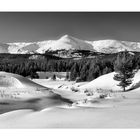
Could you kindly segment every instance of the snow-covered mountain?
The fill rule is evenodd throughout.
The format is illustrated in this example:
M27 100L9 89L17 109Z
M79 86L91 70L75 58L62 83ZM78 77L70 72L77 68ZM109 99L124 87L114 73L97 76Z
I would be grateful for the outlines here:
M37 51L41 53L45 51L44 50L56 51L57 50L93 50L93 48L92 44L90 44L87 42L73 37L68 35L65 35L63 36L59 39L55 41L51 41L53 42L46 44L48 45L44 45L44 47L42 47L38 50Z
M49 40L37 42L32 42L24 43L26 42L10 43L0 43L0 53L17 53L21 54L30 53L43 53L46 51L66 50L90 50L95 52L110 53L114 53L126 50L140 52L140 42L133 42L114 40L105 40L91 41L81 40L74 37L67 35L65 35L60 38L61 39L55 40Z

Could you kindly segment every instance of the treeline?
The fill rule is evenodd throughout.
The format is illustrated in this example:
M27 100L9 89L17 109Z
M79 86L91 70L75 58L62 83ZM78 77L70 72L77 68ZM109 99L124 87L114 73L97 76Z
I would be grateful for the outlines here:
M16 58L16 61L10 59L5 61L0 61L0 71L4 71L14 73L19 74L26 77L27 76L32 76L36 75L36 72L39 71L43 71L62 72L71 72L70 77L71 80L84 81L90 81L104 74L115 71L114 70L114 64L117 55L109 55L107 56L97 56L94 58L84 58L79 60L69 59L47 59L47 58L40 60L31 60L27 58L23 60L24 59L20 59ZM134 67L140 67L140 59L139 55L136 55L133 60Z
M90 81L100 76L108 73L113 72L116 64L115 62L118 56L119 56L126 52L120 52L120 53L108 55L102 56L98 56L94 58L96 59L84 59L80 61L75 62L71 69L71 77L70 75L71 80L84 81ZM131 53L127 52L129 55L129 59L131 59L131 65L132 69L140 69L140 54L136 52L137 53Z
M25 77L28 76L32 76L33 78L35 74L36 76L36 72L39 71L65 72L71 72L70 77L71 80L77 80L77 79L81 81L89 81L94 79L103 74L105 74L113 71L113 61L112 59L106 60L101 60L101 59L97 57L93 59L86 59L88 58L77 60L70 59L52 60L45 59L43 60L31 60L27 59L27 60L22 62L21 60L20 60L16 62L7 61L3 62L0 63L0 71L4 71L14 73L19 74Z
M94 59L88 59L87 61L87 59L76 62L74 64L71 69L71 77L70 75L71 80L86 81L90 81L104 74L106 74L110 72L114 71L114 69L113 60L103 60L97 57Z

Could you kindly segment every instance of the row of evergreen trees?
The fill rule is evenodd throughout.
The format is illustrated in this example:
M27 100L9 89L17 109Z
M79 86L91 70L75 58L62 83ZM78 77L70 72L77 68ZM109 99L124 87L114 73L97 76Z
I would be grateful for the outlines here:
M86 58L78 60L70 59L62 59L58 60L54 59L34 60L25 59L24 61L13 61L7 60L3 62L4 61L0 61L0 71L4 71L19 74L25 76L33 76L37 77L37 75L35 73L38 71L44 71L63 72L71 72L70 76L70 80L89 81L90 81L104 74L106 74L110 72L117 71L117 66L121 65L120 64L124 65L120 62L127 62L124 67L128 66L131 66L131 69L138 68L139 68L140 64L140 57L138 56L128 55L129 53L127 54L128 56L125 58L123 58L124 53L120 53L119 52L118 57L112 57L108 59L107 59L106 55L105 57L95 56L97 57L91 59ZM130 61L132 63L127 63ZM125 60L129 58L129 60Z
M86 59L81 61L75 62L71 69L71 77L70 75L71 80L76 80L77 76L79 80L80 81L90 81L104 74L106 74L110 72L114 71L114 67L113 62L112 60L101 60L98 58L94 59L86 60Z
M27 76L32 75L38 71L43 71L62 72L70 72L70 80L76 80L78 77L80 81L89 81L94 79L103 74L105 74L113 71L114 70L113 61L111 60L100 60L98 57L94 59L87 59L75 60L71 59L55 60L42 60L44 61L36 60L28 60L21 62L23 61L16 63L12 63L8 61L6 62L0 62L0 71L4 71L14 73L19 74L26 77Z

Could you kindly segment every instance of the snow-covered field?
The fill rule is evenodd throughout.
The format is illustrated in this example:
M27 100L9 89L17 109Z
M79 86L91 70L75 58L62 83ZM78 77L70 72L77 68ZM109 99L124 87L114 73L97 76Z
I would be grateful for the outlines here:
M124 93L121 91L120 87L116 86L117 82L113 80L114 73L110 73L102 76L90 82L85 82L77 83L70 81L60 80L58 79L55 81L47 79L39 79L29 80L21 76L14 74L4 72L0 72L0 128L140 128L140 120L139 122L140 114L140 71L138 71L135 76L132 85L127 89L131 89Z

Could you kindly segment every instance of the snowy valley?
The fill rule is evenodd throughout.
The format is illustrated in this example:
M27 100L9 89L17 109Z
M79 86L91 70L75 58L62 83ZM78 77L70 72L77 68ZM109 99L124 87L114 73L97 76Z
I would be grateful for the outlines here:
M140 43L123 41L110 40L86 41L81 40L68 35L65 35L59 39L32 43L14 43L0 44L1 59L0 60L0 128L139 128L140 126L139 118L140 102L139 104L140 80ZM127 73L121 73L124 69ZM114 76L118 76L116 81ZM61 55L53 55L56 53ZM123 79L125 75L127 78ZM125 86L125 93L123 90Z

